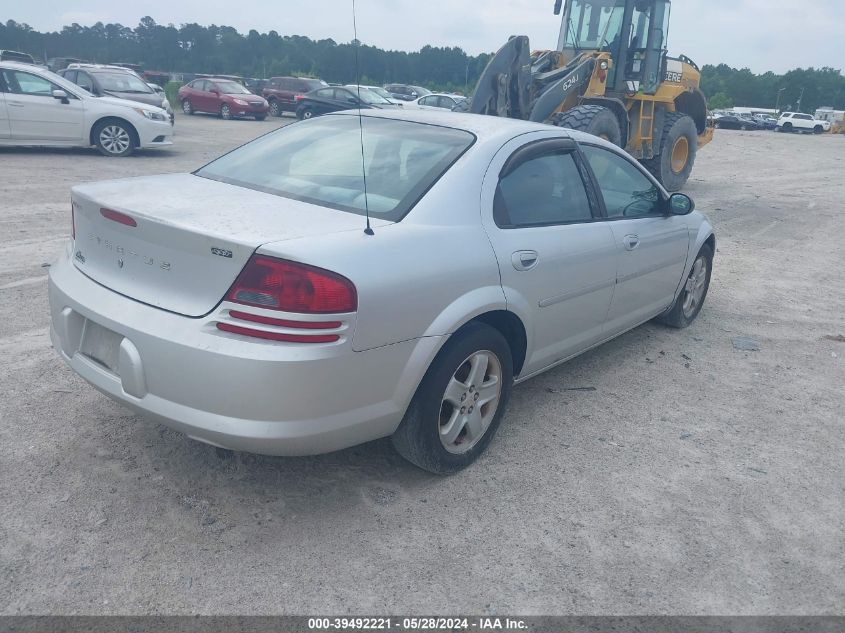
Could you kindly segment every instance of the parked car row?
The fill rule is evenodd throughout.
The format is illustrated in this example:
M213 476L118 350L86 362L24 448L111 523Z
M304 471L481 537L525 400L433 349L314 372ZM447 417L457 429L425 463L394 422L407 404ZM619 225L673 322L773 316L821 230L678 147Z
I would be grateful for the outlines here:
M750 114L731 112L718 111L713 114L715 127L721 129L744 130L752 131L757 130L776 130L782 132L806 132L820 134L830 130L831 125L829 121L820 120L809 114L786 112L782 113L778 119L764 114Z

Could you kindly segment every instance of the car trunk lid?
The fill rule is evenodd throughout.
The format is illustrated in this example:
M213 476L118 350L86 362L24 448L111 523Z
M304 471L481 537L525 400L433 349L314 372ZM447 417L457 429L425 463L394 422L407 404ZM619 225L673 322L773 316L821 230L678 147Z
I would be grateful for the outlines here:
M251 255L261 244L343 231L363 230L366 220L361 216L186 174L174 174L99 182L74 187L72 193L75 234L73 261L77 268L92 279L116 292L150 305L191 317L204 316L219 303ZM376 220L376 226L390 223Z

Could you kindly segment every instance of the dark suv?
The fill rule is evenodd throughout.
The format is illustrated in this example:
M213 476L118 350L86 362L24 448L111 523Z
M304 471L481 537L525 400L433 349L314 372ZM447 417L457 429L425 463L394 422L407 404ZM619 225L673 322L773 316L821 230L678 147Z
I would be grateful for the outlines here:
M64 78L80 86L96 96L107 96L125 99L159 107L167 111L173 122L173 111L167 99L154 90L133 71L123 67L105 65L72 63L66 68L57 73Z
M295 112L298 104L296 98L314 90L327 86L328 84L320 79L291 77L271 77L262 91L262 95L269 103L271 116L281 116L285 111Z
M389 84L384 87L393 97L405 101L412 101L420 97L431 94L432 93L428 90L419 86L400 84Z

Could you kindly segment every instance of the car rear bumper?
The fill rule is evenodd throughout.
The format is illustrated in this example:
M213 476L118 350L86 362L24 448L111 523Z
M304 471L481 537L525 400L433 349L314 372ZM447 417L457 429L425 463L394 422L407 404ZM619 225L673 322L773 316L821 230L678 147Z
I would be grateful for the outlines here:
M428 337L362 352L352 352L351 343L323 345L268 342L220 332L216 327L217 311L203 318L189 318L148 306L113 292L86 277L71 263L69 252L50 268L51 343L70 367L100 391L133 410L203 442L235 450L277 455L301 455L325 453L389 435L395 430L439 342L439 337ZM96 353L98 336L104 351Z

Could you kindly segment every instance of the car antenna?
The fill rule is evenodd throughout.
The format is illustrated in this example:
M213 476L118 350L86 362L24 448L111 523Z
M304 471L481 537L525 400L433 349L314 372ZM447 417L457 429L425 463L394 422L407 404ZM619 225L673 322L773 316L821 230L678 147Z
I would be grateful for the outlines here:
M369 214L366 175L365 157L363 139L363 130L360 91L359 54L360 42L357 36L356 9L355 0L352 0L353 23L354 41L353 39L355 66L356 90L358 102L358 116L361 152L361 157L366 224L364 233L371 236L375 234L371 227Z

